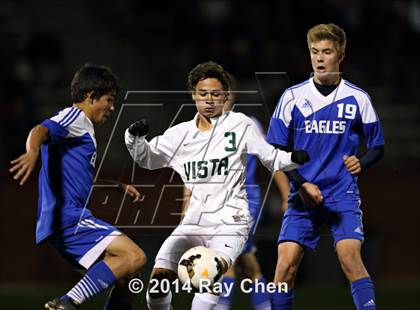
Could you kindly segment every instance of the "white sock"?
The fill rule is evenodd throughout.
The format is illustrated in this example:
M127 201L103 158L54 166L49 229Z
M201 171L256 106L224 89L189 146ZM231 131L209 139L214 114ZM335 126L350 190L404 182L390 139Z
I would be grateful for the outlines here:
M210 310L214 309L218 302L219 296L208 293L195 293L195 295L192 302L191 309L192 310Z
M170 310L171 308L170 306L172 298L172 294L170 290L169 293L166 295L162 297L158 298L151 298L149 294L149 292L147 292L146 297L148 308L150 310Z

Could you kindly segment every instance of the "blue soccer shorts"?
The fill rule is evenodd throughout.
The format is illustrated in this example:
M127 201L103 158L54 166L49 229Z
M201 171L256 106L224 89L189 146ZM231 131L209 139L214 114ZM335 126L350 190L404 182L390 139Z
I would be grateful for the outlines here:
M50 242L60 253L64 257L72 263L76 268L81 266L87 269L94 264L111 242L118 236L123 234L117 229L108 223L91 216L88 217L83 219L76 225L68 227L63 230L58 234L54 235L50 240Z
M310 249L315 250L320 238L320 232L321 226L325 224L329 229L334 241L334 248L339 240L350 239L356 239L363 242L364 238L362 219L362 212L360 208L360 199L354 199L342 200L335 202L328 202L315 207L305 207L300 199L296 199L294 203L289 203L288 209L285 213L282 223L281 230L279 235L278 242L292 241Z

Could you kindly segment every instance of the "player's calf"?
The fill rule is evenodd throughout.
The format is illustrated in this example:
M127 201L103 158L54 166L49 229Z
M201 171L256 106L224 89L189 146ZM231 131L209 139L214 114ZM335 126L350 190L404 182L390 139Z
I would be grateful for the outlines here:
M149 297L153 299L160 298L168 294L168 292L166 291L162 291L161 288L162 286L160 285L161 281L169 281L169 283L171 283L177 279L177 276L175 272L171 270L163 268L154 268L149 282L149 285L147 293Z
M146 297L148 308L151 310L157 309L161 310L166 309L170 309L171 299L172 301L172 295L171 291L161 291L162 286L160 285L161 281L169 281L171 284L177 277L175 272L171 270L163 268L153 268L151 277L149 282L149 286L147 292Z
M288 284L289 288L293 288L295 278L301 261L303 257L303 248L298 244L294 242L281 242L278 247L278 257L275 274L274 281L276 283L286 282Z
M352 282L362 278L370 277L363 263L360 252L361 252L361 241L353 239L345 239L338 242L336 246L337 255L342 269L346 276L349 281Z
M354 239L344 239L337 242L336 247L337 253L341 266L349 281L353 299L356 309L376 309L375 292L374 284L367 271L364 265L360 254L361 248L361 241Z

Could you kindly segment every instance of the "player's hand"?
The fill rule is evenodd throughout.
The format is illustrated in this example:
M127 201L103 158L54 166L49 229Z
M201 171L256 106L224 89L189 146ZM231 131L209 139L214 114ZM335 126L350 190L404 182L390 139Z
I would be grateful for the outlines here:
M30 150L18 158L10 162L12 166L9 170L11 173L15 173L14 180L20 180L20 185L24 185L27 180L35 168L37 161L39 157L39 150Z
M297 164L302 165L310 160L310 158L307 152L303 150L294 150L293 152L292 150L291 158L292 162L296 163Z
M138 121L137 121L129 126L128 130L130 134L135 136L140 137L147 135L149 128L146 119L142 119Z
M359 175L362 169L361 168L360 160L355 156L349 156L345 155L343 158L345 166L350 173L351 174L356 176Z
M131 198L133 203L140 201L141 201L144 199L144 195L141 195L134 186L121 183L121 185L120 185L123 192Z
M324 198L318 186L309 182L306 182L300 187L299 192L300 196L302 199L303 203L307 206L311 207L315 207L323 202Z

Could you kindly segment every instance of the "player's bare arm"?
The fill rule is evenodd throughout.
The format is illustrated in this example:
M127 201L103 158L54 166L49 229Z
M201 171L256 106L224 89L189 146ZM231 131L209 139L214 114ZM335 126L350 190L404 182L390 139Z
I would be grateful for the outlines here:
M48 137L48 129L41 125L36 125L30 132L27 139L26 144L26 153L22 155L18 158L11 161L12 168L10 168L10 172L15 174L13 178L18 181L20 179L20 185L24 185L27 180L33 171L36 165L39 155L41 145Z
M144 199L144 195L141 194L134 186L129 184L121 183L120 185L123 192L131 198L133 203L140 201Z
M188 209L188 208L192 194L192 191L185 186L184 185L183 192L183 199L182 208L181 213L182 211L182 218L186 212Z
M143 195L132 185L117 181L111 180L110 180L99 179L95 182L101 184L105 184L117 186L116 189L120 191L130 197L133 203L144 200L144 195Z

